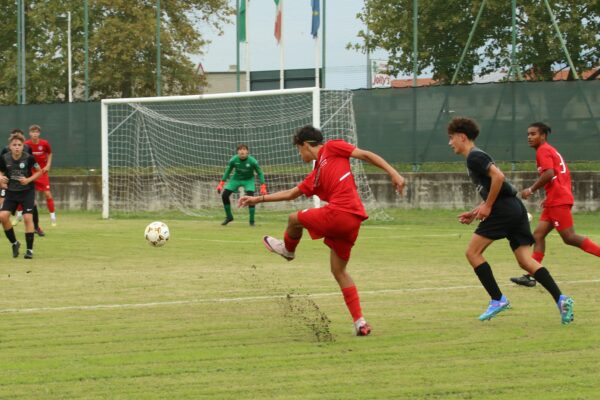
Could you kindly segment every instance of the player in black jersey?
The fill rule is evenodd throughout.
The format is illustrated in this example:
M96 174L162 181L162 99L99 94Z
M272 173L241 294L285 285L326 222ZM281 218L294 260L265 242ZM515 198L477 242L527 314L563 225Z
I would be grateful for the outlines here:
M517 195L517 190L505 179L504 175L489 155L475 146L475 140L480 132L476 122L468 118L456 117L448 124L449 145L456 154L462 155L466 158L468 173L483 200L481 204L470 211L459 215L459 223L469 224L476 219L480 222L471 239L465 255L491 299L488 309L478 318L483 321L488 320L508 308L510 304L499 288L490 266L483 255L488 246L498 239L507 238L519 265L534 277L553 297L558 307L563 325L573 321L573 299L563 295L548 270L532 258L531 246L535 241L531 232L526 209Z
M33 258L34 227L31 214L33 210L35 199L35 192L33 183L42 173L33 156L23 151L25 139L21 133L15 132L9 138L9 146L10 152L0 156L0 185L6 189L6 196L0 210L0 219L6 235L12 246L13 257L18 257L20 245L15 236L14 230L10 221L10 216L20 204L23 208L23 215L27 248L25 259Z
M39 216L38 212L37 201L34 205L32 214L33 216L34 229L35 233L42 237L46 235L39 224ZM19 207L17 215L12 221L12 225L15 226L22 220L22 209ZM0 208L6 193L6 189L0 189ZM26 144L24 144L23 152L33 155L32 149ZM0 156L10 152L9 146L8 145L0 150ZM19 133L24 136L23 131L17 128L11 131L11 135L15 133Z

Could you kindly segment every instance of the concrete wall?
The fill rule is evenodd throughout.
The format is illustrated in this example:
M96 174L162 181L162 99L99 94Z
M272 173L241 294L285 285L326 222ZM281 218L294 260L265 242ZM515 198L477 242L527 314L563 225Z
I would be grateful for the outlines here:
M401 208L422 208L467 209L476 205L480 199L466 173L406 173L408 187L404 197L400 197L395 194L386 174L368 174L369 184L379 202L384 206L391 206ZM52 191L58 208L74 210L101 210L101 180L99 176L78 176L74 177L51 177ZM600 172L572 172L573 190L575 197L575 211L600 211ZM520 190L532 184L537 177L537 173L533 172L506 173L507 178ZM537 193L527 201L528 208L532 210L538 210L540 202L543 198L541 193ZM218 185L216 180L212 187Z

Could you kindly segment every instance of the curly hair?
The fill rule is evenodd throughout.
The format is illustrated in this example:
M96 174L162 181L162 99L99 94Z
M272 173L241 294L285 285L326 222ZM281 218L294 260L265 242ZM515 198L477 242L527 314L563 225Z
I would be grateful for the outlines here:
M479 133L479 128L476 122L472 119L464 117L454 117L448 125L447 130L448 134L452 134L461 133L465 134L470 140L474 140L478 137Z

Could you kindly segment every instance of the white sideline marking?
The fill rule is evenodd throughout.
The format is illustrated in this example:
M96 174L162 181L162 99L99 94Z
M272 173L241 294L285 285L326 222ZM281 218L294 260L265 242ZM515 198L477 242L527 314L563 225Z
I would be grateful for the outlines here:
M81 306L47 307L31 308L18 308L0 309L0 314L19 313L52 312L69 311L82 311L112 309L124 309L145 308L178 305L187 305L205 303L221 303L272 300L286 298L288 294L276 295L254 296L231 298L214 298L187 300L141 303L112 304ZM475 288L480 289L482 285L465 285L461 286L412 288L398 289L362 290L360 294L389 294L432 291L441 291L471 289ZM340 291L332 292L312 294L292 294L291 297L301 297L320 298L334 296L340 296ZM562 281L556 283L565 284L577 284L600 283L600 279L594 279L592 280ZM512 284L502 284L501 286L515 286Z

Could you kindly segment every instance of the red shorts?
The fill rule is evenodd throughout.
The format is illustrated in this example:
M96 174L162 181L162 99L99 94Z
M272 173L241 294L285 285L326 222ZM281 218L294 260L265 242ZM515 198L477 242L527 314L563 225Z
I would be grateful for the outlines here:
M44 173L34 181L36 191L42 191L42 192L51 190L50 189L50 184L49 177L48 172Z
M557 206L544 207L543 211L540 217L540 221L545 221L550 222L557 231L561 231L573 227L573 219L571 211L572 205L559 205Z
M308 209L298 212L298 217L299 221L308 231L313 240L325 238L324 243L333 250L342 260L349 261L351 250L357 238L363 218L357 215L346 212L333 209L326 206L321 208Z

